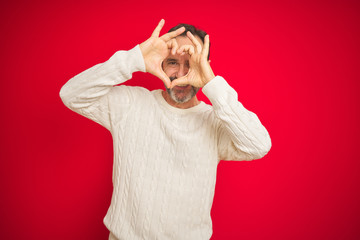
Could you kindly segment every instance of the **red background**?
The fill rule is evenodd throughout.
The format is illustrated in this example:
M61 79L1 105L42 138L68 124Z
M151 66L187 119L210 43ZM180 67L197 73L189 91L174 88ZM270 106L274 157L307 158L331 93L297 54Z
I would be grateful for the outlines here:
M0 4L1 49L0 80L1 141L0 162L0 239L107 239L109 233L102 222L111 200L112 142L110 133L100 126L72 112L63 105L59 97L59 89L71 77L96 64L105 61L117 50L127 50L147 39L160 19L166 19L164 31L181 22L192 23L208 31L212 42L211 61L215 74L224 76L239 94L239 100L250 110L255 112L269 131L273 144L270 153L261 160L249 162L220 162L218 169L218 176L212 213L214 233L212 239L359 239L360 201L359 180L360 166L358 153L359 135L359 81L360 5L355 1L226 1L96 1L15 1ZM145 73L136 73L128 84L144 86L150 89L163 88L161 81ZM202 94L200 99L209 102Z

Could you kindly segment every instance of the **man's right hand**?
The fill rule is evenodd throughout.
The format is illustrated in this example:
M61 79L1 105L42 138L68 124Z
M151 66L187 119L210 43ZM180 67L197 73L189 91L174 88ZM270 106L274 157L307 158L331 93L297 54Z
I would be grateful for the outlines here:
M145 62L146 71L156 76L162 80L169 89L171 85L171 82L169 78L165 73L162 68L162 63L165 58L170 54L170 49L175 54L178 47L175 38L186 30L182 27L173 32L167 33L160 37L159 38L160 32L165 23L164 19L162 19L151 35L151 37L144 42L140 44L140 48Z

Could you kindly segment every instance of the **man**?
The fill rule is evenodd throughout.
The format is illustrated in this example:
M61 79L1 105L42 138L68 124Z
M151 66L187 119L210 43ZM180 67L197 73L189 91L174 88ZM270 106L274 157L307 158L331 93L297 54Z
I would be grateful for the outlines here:
M263 157L269 150L271 146L269 135L255 114L245 109L237 99L237 94L222 77L214 75L208 60L209 48L209 38L206 33L189 25L179 25L160 37L160 32L164 24L162 19L149 39L128 51L118 51L106 62L96 65L71 79L61 88L60 95L65 105L76 112L101 124L111 132L114 143L113 184L114 188L110 207L104 219L105 224L110 232L109 239L194 239L198 240L211 238L212 232L212 224L210 214L214 193L217 165L220 159L227 160L250 160ZM129 80L135 71L148 72L160 78L166 86L167 91L157 90L151 92L141 87L115 86ZM196 94L200 87L211 102L212 106L198 100Z

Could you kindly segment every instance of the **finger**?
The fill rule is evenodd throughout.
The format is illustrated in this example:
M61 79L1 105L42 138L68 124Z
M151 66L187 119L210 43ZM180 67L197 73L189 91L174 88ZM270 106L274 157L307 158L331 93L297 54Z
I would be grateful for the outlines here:
M185 31L185 27L182 27L172 32L170 32L165 34L161 37L160 38L166 42L173 38L174 38L181 34Z
M202 47L200 43L199 42L189 30L187 33L187 35L196 47L197 52L200 53L201 53L202 49Z
M202 57L207 59L209 54L210 41L209 40L209 35L206 35L204 41L204 48L202 52Z
M172 88L176 86L176 85L189 84L187 76L183 76L183 77L176 79L171 82L171 87L169 88Z
M161 72L160 72L158 77L163 81L167 88L170 88L171 86L171 82L168 76L161 70Z
M161 66L162 66L162 62L159 67L156 69L156 73L153 75L155 75L161 79L164 83L166 86L166 87L170 88L171 84L171 82L169 78L163 70Z
M186 53L190 55L190 56L194 54L194 48L192 46L186 45L181 46L177 51L177 55L178 54L182 56L186 54Z
M187 53L188 54L191 56L195 53L194 47L190 45L183 45L183 47L182 45L178 51L179 54L183 55Z
M177 51L178 54L180 55L184 55L184 53L188 53L191 57L195 52L194 47L191 45L182 45Z
M161 30L164 25L165 21L164 19L161 19L159 23L153 32L151 36L154 37L159 37L160 33Z
M171 40L167 42L168 48L171 49L171 54L174 55L175 55L178 49L178 45L176 40L175 39L171 39Z

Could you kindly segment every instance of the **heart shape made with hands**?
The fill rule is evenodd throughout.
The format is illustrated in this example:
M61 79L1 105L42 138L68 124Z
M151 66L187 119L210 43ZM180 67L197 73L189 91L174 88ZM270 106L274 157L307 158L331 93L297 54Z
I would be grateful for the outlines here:
M187 36L191 44L186 44L176 48L176 54L183 55L187 54L190 56L189 61L189 69L186 75L172 81L171 87L178 85L185 85L189 84L197 88L201 88L207 84L211 80L215 77L210 65L208 58L209 52L209 36L206 34L203 46L196 37L188 31ZM174 53L174 49L172 49L172 53Z
M160 78L169 89L177 85L189 84L198 87L202 87L215 76L214 75L207 59L209 50L209 35L205 36L204 45L203 47L198 40L189 32L187 32L187 36L190 40L190 44L183 45L179 48L176 38L185 31L184 26L172 32L167 33L160 37L159 37L161 29L164 25L165 21L162 19L151 35L151 37L139 45L145 62L146 71ZM164 60L171 54L178 54L182 55L186 54L190 55L189 61L190 65L189 71L186 75L171 82L169 78L162 68Z

